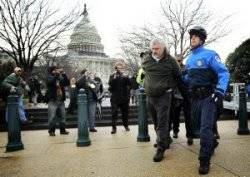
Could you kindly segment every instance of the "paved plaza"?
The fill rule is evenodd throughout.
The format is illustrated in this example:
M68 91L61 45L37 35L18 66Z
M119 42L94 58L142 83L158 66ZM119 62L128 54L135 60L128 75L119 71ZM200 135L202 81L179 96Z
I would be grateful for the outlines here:
M119 126L116 135L110 135L111 127L97 127L98 133L90 133L91 146L85 147L76 147L77 133L77 129L69 129L71 135L65 136L60 135L58 130L55 137L50 137L46 130L32 131L22 131L22 139L25 149L20 151L5 153L5 148L7 141L7 132L0 133L0 177L192 177L199 176L197 171L198 165L199 140L195 140L193 146L187 146L185 135L184 124L181 124L181 131L178 139L175 139L170 149L165 152L165 157L163 161L159 163L152 162L152 158L155 152L153 145L155 141L155 135L152 124L149 126L150 142L136 142L138 126L130 126L132 131L126 132L123 127ZM239 136L237 133L238 121L220 121L218 124L221 137L219 146L216 150L211 162L211 168L210 173L205 176L218 177L250 177L250 135Z

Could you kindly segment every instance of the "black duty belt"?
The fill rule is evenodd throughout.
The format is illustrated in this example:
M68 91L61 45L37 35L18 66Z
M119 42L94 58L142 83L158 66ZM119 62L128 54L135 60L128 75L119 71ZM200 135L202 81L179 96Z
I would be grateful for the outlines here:
M192 98L203 99L209 96L213 93L213 89L210 87L198 87L194 88L191 88L190 87L189 92Z

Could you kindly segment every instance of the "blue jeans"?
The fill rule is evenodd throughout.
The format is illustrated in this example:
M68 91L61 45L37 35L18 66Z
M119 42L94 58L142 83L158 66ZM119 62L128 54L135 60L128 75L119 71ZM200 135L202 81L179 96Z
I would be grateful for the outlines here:
M23 122L27 121L27 120L24 108L22 96L21 95L18 99L18 108L19 120ZM8 122L8 105L6 108L6 115L5 113L6 122Z
M210 161L210 160L214 146L215 139L214 138L213 131L213 127L215 122L216 108L217 108L215 103L212 99L211 96L210 96L203 99L193 99L192 101L192 105L191 114L194 120L200 120L200 149L199 160L204 161Z
M59 119L59 123L61 123L65 124L66 120L65 105L64 101L49 101L48 104L48 119L49 127L54 127L56 125L57 119L58 117ZM59 109L58 111L60 112L57 112L57 110L58 108ZM59 115L56 114L59 113Z
M96 101L92 100L93 101L89 101L88 104L88 115L89 121L88 119L89 123L89 128L91 129L95 128L96 111Z

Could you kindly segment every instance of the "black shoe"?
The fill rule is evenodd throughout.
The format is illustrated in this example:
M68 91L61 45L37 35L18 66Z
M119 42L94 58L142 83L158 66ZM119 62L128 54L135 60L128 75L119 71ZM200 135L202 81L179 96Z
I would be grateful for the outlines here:
M33 123L33 121L31 120L24 120L26 121L21 121L21 125L28 125Z
M170 148L170 145L168 143L167 146L166 145L165 150ZM153 147L156 148L157 148L157 143L154 143Z
M94 128L93 128L88 131L92 132L96 132L98 131Z
M130 128L129 127L125 127L126 132L127 131L130 131Z
M55 136L55 132L49 132L49 136Z
M189 145L193 145L193 138L187 138L187 144Z
M153 158L154 163L155 162L159 162L162 161L162 160L164 156L164 151L160 149L157 149L156 153Z
M65 130L66 131L61 131L60 134L64 135L68 135L69 133L69 132Z
M204 175L209 173L209 169L210 163L206 161L200 161L199 174Z
M178 138L178 133L173 133L173 138L177 138L176 139Z
M113 128L111 132L111 134L115 134L116 133L116 129Z

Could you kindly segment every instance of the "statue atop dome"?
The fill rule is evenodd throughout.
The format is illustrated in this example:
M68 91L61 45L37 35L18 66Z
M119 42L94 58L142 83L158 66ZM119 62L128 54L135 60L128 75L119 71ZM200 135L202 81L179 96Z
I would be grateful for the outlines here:
M84 5L84 10L81 15L86 16L88 16L87 8L86 7L86 2Z

